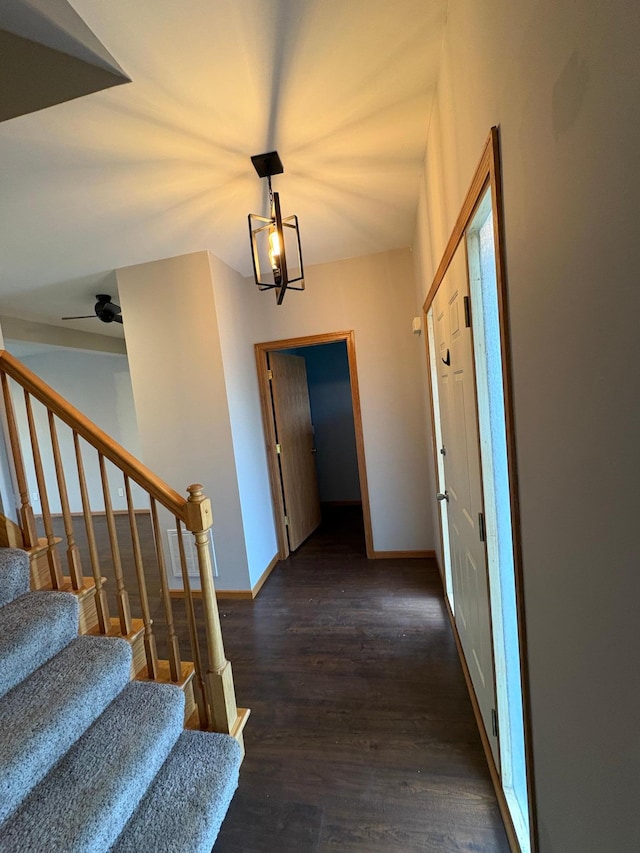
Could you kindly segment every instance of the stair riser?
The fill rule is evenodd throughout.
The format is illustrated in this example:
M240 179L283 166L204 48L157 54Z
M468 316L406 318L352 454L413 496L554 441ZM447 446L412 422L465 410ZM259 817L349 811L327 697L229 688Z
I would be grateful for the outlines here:
M135 638L131 644L133 656L131 674L131 679L135 680L138 675L146 666L146 659L144 643L144 633Z
M185 695L185 711L184 722L186 723L194 712L197 710L197 706L194 693L193 682L192 678L183 688Z
M79 606L79 634L89 634L92 629L98 625L98 619L94 592L92 591L87 594L78 594Z
M48 560L48 550L46 546L36 546L30 550L31 590L46 589L51 589L51 577Z

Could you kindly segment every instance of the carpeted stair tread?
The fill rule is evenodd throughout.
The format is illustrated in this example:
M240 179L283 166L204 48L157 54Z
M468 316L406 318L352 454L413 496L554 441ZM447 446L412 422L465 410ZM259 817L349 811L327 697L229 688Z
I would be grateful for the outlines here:
M36 786L14 814L0 828L0 851L30 851L34 853L61 851L68 853L104 853L118 836L170 752L182 730L184 709L184 693L176 687L151 683L131 682L41 782ZM150 849L143 843L137 851Z
M25 594L0 608L0 658L2 665L0 672L0 698L60 651L78 635L78 603L75 596L67 593L45 591Z
M30 583L30 566L28 553L20 549L10 548L0 548L0 606L3 606L29 591Z
M128 682L131 663L131 648L125 640L83 636L75 639L59 653L0 699L0 821L5 819L103 711Z
M237 785L241 754L239 744L231 736L197 731L184 731L124 830L111 849L111 853L210 853Z

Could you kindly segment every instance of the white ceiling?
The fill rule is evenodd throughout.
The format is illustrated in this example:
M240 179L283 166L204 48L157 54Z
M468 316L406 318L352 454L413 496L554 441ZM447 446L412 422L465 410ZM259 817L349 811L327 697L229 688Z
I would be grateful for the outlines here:
M115 293L115 268L207 248L245 275L251 274L247 213L264 213L265 186L251 166L250 155L277 148L286 171L272 181L281 195L283 213L299 215L305 265L410 245L414 227L418 185L440 52L447 0L132 0L70 0L73 6L133 82L0 124L0 314L58 323L62 315L91 313L96 292ZM69 324L81 330L120 334L122 330L90 320Z

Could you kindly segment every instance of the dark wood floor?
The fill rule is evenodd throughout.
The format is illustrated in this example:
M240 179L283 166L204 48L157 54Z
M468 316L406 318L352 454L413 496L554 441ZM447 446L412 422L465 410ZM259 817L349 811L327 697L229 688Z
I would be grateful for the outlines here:
M239 786L213 853L455 853L507 853L508 847L442 598L442 588L435 563L429 560L366 560L361 517L353 507L326 516L320 529L292 557L278 565L255 601L220 601L220 610L227 655L233 666L238 704L253 709L245 734L246 752ZM139 522L146 565L153 563L153 545L148 517L141 516ZM183 658L189 660L188 637L182 602L175 602L176 621L183 638ZM127 575L131 578L126 517L117 518ZM150 581L149 591L157 627L162 623L158 584ZM101 556L108 562L108 545L104 523L96 522ZM80 528L76 533L82 552L87 548ZM137 596L132 593L132 609L137 616ZM158 630L159 650L165 645Z
M350 510L328 518L317 533L288 560L280 563L255 601L219 602L228 657L233 663L238 702L253 709L246 733L246 754L239 787L215 847L215 853L427 853L431 851L509 851L442 598L442 586L433 560L366 560L361 522Z

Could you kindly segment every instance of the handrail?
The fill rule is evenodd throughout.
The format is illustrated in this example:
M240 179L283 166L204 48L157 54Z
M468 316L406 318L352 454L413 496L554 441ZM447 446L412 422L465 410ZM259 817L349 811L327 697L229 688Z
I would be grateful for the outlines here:
M17 382L107 459L113 463L168 510L186 523L188 514L187 501L126 450L7 351L0 349L0 369Z
M151 612L130 481L137 483L150 498L150 518L154 546L152 559L158 571L164 616L157 625L164 624L170 681L178 685L184 676L175 621L157 505L165 507L176 519L187 616L193 661L196 672L195 688L200 725L233 735L242 746L242 732L250 711L237 708L231 666L225 655L215 589L210 538L213 524L211 502L204 494L202 484L187 486L188 498L183 498L8 352L0 350L0 383L7 415L7 425L21 505L20 512L23 543L30 548L44 541L53 589L60 589L68 582L61 575L56 545L62 540L55 537L31 397L47 409L52 454L66 540L71 585L77 590L84 590L84 580L68 494L64 463L56 429L56 418L69 427L73 436L77 474L94 584L95 623L90 613L88 624L97 626L101 634L116 634L129 639L138 617L132 612L128 588L127 564L123 562L105 459L123 473L135 574L144 629L145 668L135 669L135 673L145 672L145 677L157 680L163 678L156 643L155 615ZM114 593L118 608L118 618L110 619L108 612L108 601L103 585L102 570L96 544L90 503L80 437L97 453L115 588ZM24 389L30 447L37 482L36 501L40 495L45 540L38 539L9 380L13 380ZM206 657L200 653L199 638L181 531L182 523L193 537L202 597L202 618L207 651Z

